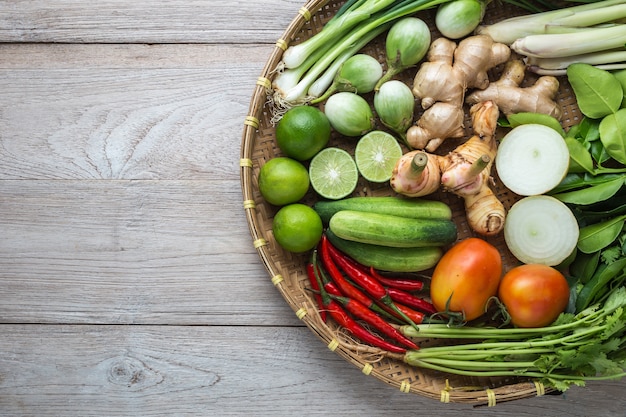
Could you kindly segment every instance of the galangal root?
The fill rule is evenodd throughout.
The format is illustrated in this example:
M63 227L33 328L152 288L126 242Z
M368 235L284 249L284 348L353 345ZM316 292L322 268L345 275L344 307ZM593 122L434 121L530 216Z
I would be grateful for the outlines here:
M463 105L466 91L470 88L484 89L489 85L488 70L507 61L512 53L506 44L494 42L491 37L484 35L476 35L463 39L458 45L453 41L442 37L433 41L427 54L427 62L422 63L414 79L412 91L425 111L416 124L407 130L407 142L414 149L422 149L433 153L446 138L458 138L464 135L463 121L464 117Z
M507 116L521 112L528 112L543 113L559 119L563 116L561 108L555 100L559 87L559 83L556 77L550 76L540 76L533 85L525 88L519 87L525 78L526 67L522 59L511 59L506 64L502 75L499 80L492 82L484 90L477 90L466 96L466 103L471 105L483 101L492 100L497 104L501 112Z
M464 198L466 214L469 226L476 232L482 235L489 236L498 234L504 228L505 210L503 205L497 198L490 187L493 180L491 176L491 168L496 156L497 146L495 135L499 113L498 107L492 100L474 104L470 110L474 133L472 137L445 156L440 156L422 151L411 151L402 156L396 165L390 183L393 189L400 194L412 197L419 197L433 193L441 185L445 190Z

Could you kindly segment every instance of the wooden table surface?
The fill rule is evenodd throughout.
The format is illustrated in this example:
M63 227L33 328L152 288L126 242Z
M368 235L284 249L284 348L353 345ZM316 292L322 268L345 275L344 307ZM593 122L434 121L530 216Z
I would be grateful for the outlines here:
M557 396L546 396L483 407L442 403L397 390L363 373L333 353L299 321L271 283L252 243L242 203L239 169L241 137L255 83L277 40L303 4L302 0L252 0L236 3L226 0L172 0L159 2L140 0L2 0L0 6L0 414L4 416L244 416L336 415L383 416L457 416L464 412L480 416L626 416L626 381L593 383Z

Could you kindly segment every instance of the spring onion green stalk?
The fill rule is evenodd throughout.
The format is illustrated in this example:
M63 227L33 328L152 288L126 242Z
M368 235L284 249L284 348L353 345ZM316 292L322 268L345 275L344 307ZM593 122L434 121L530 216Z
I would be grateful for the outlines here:
M403 82L396 80L391 80L382 84L374 96L374 107L382 124L391 129L401 137L404 143L406 143L406 132L412 126L415 106L415 98L410 88Z
M431 34L428 25L421 19L414 17L405 17L394 23L387 34L385 45L387 60L387 71L377 84L375 90L379 89L381 85L390 80L392 77L410 67L414 66L422 60L428 51L431 41Z
M310 56L316 54L322 54L311 67L298 73L302 77L294 87L292 78L287 84L293 86L287 90L274 88L274 94L272 98L275 114L293 106L304 103L308 100L307 93L312 84L347 50L354 47L356 43L363 43L363 39L386 30L398 19L415 13L419 11L429 9L452 0L398 0L394 1L372 0L351 0L345 4L335 16L317 34L300 44L289 47L283 56L283 60L278 66L277 70L286 68L295 70L301 65L307 64Z
M295 86L281 95L281 101L287 105L300 104L307 102L310 98L307 94L310 88L328 68L334 64L336 65L335 69L327 72L329 79L332 79L341 64L360 49L371 40L389 28L391 24L389 23L383 24L369 28L370 24L364 22L363 27L370 29L357 32L353 32L339 42L333 50L323 55ZM339 60L339 64L337 66L337 60Z
M435 18L435 25L442 35L452 39L459 39L472 33L482 21L484 16L487 4L491 0L454 0L454 1L440 5L437 10Z
M341 65L334 78L330 87L320 93L317 89L323 84L322 80L326 77L322 77L315 81L309 89L309 97L319 96L311 101L310 104L316 104L325 100L333 93L343 91L353 92L359 94L364 94L373 91L376 84L383 74L383 69L381 64L376 59L369 55L365 54L357 54L351 56Z
M294 46L288 47L283 56L283 62L286 68L294 68L300 66L306 59L306 58L323 45L332 44L337 38L342 36L355 26L369 18L373 14L393 4L395 0L357 0L348 2L347 7L340 9L336 15L328 22L324 25L323 29L319 33L303 42Z
M361 136L375 128L375 121L373 113L369 104L362 96L349 92L340 92L334 94L329 97L324 107L324 111L332 127L340 134L351 137Z

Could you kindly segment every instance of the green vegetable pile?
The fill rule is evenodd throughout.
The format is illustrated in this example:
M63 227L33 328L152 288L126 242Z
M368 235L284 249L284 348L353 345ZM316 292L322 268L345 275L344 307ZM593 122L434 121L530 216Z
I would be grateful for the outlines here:
M569 82L574 90L579 107L584 116L581 122L569 129L566 138L571 160L568 176L552 192L553 196L569 205L578 221L580 228L577 251L569 268L572 288L569 311L581 311L591 305L605 300L615 288L623 286L626 281L626 148L626 103L621 82L626 82L626 70L613 73L586 64L578 63L569 66L567 73Z
M444 345L414 347L404 341L403 348L384 343L383 354L413 366L460 375L480 377L516 376L536 379L561 391L594 380L616 379L626 376L626 93L626 70L616 70L623 67L626 26L620 19L626 15L626 0L587 1L588 5L567 9L541 2L504 0L534 12L537 3L558 11L534 16L535 25L529 25L526 17L477 29L489 0L348 0L318 34L287 49L272 85L271 104L277 118L295 107L325 103L324 112L332 128L343 137L361 137L377 127L375 118L410 148L406 133L414 123L416 93L394 78L400 72L419 65L432 45L429 28L412 14L437 7L437 30L453 39L488 30L493 39L498 28L505 27L504 33L516 39L537 40L541 46L563 29L560 22L576 32L608 30L616 32L617 45L593 43L598 50L583 49L579 54L610 53L611 70L590 63L565 61L560 46L570 47L572 42L559 37L547 53L558 62L572 88L583 120L565 131L558 120L535 107L534 112L517 109L507 113L508 128L526 124L547 125L558 131L557 142L563 137L567 148L560 144L564 156L562 168L546 194L560 206L566 205L574 215L570 244L550 266L560 262L577 242L575 251L557 268L567 276L570 290L569 304L537 327L559 316L550 326L529 328L496 326L493 321L465 323L459 326L422 321L412 317L411 325L397 327L418 346L420 340L446 340ZM427 245L439 247L455 241L456 229L424 230L424 223L412 230L413 220L391 219L383 215L345 210L331 220L322 241L348 255L364 270L342 261L366 287L374 281L363 279L375 269L401 272L430 269L441 255L438 248L432 262L424 266L424 255L414 256L424 267L389 266L396 261L386 250L391 247L395 256L425 235L442 238ZM320 306L320 316L329 311L338 323L375 347L368 332L358 329L340 307L352 305L345 291L334 294L331 284L329 294ZM388 31L385 43L386 65L359 51L376 37ZM312 261L307 272L319 298L328 289L321 269ZM522 35L511 30L516 21L524 31L534 26L548 33ZM480 73L500 63L489 46L486 56L495 63L476 65ZM354 184L339 196L315 189L321 197L340 200L354 191ZM363 299L364 308L388 295L380 284L375 300ZM510 191L530 198L543 194L546 188L524 194L509 186ZM320 202L315 208L322 219L325 202ZM440 123L446 127L462 124L448 119ZM487 133L476 134L476 141L483 144ZM362 93L373 93L373 104L362 97ZM336 270L327 259L322 265L331 272ZM529 53L510 47L527 58L535 56ZM567 295L568 288L562 279L561 294ZM341 273L332 273L335 282L340 281ZM425 164L413 169L420 176ZM454 51L454 59L458 64L461 55ZM538 66L531 58L524 65ZM446 63L454 74L457 69L451 64ZM399 195L413 196L393 188ZM341 244L341 238L350 242L347 246ZM424 84L437 84L429 78ZM384 264L373 264L378 257ZM365 204L374 204L370 196ZM438 136L453 137L448 132ZM582 54L571 59L582 60ZM465 19L451 19L463 15Z
M412 365L461 375L490 377L497 376L519 376L537 378L545 384L565 392L572 384L584 387L585 381L615 379L626 376L624 369L626 358L626 288L622 287L611 292L604 302L593 305L576 314L564 313L549 327L530 329L508 329L463 327L455 328L446 325L430 324L417 325L419 332L410 326L403 327L404 334L415 337L460 339L465 338L483 339L483 342L439 347L427 347L406 353L401 359Z

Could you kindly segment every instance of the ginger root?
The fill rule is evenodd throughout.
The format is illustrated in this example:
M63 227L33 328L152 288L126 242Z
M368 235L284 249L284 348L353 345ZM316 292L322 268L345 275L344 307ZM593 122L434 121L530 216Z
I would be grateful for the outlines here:
M412 91L415 97L420 100L424 112L415 125L420 129L413 129L412 133L407 132L407 143L415 149L425 149L430 152L436 150L445 138L462 137L464 133L462 122L464 118L463 105L467 88L486 88L490 82L486 71L509 60L511 52L507 45L495 42L487 35L475 35L464 39L458 44L446 38L438 38L432 42L427 55L427 61L421 65L414 79ZM437 104L444 102L447 106Z
M561 108L555 100L559 87L559 83L556 77L550 76L542 76L538 78L534 85L527 87L519 87L525 78L525 63L520 59L512 59L506 63L503 73L499 80L490 83L488 87L483 90L474 91L466 97L466 102L470 105L489 100L494 101L504 115L509 115L521 112L543 113L559 119L563 116Z
M406 131L406 142L414 149L422 149L431 152L435 151L446 138L460 138L465 134L464 125L464 113L463 109L455 104L444 102L436 102L427 111L427 116L421 118L412 126ZM434 130L433 126L439 127Z
M398 193L410 197L421 197L435 192L440 187L440 178L439 155L430 155L420 150L415 150L406 153L399 159L394 168L390 182L391 187Z
M476 232L482 235L489 236L498 234L504 228L505 210L503 205L494 194L489 185L493 181L490 174L492 165L495 159L497 148L495 134L499 112L497 105L492 101L485 101L473 105L470 110L473 125L474 135L447 155L439 159L441 174L441 183L445 189L459 196L464 198L467 221L470 227Z
M467 220L471 229L482 235L489 236L498 234L504 228L505 210L503 205L497 198L490 187L493 180L490 173L497 151L495 134L499 112L497 105L492 100L473 105L470 109L470 115L472 119L474 135L445 156L440 156L420 150L414 150L406 153L397 161L389 184L397 193L410 197L420 197L433 193L441 186L446 190L464 199Z

